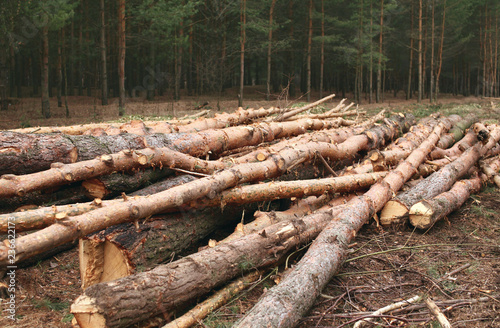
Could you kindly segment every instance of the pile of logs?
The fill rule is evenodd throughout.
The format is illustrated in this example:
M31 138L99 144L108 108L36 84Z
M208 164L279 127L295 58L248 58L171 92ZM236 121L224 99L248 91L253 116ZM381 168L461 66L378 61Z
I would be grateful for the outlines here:
M0 266L25 265L34 259L44 258L78 243L83 294L74 301L70 309L80 327L129 327L135 324L180 315L188 305L241 275L250 273L220 291L206 304L200 304L187 315L169 323L165 327L186 327L259 276L259 270L276 264L299 246L312 242L304 256L277 286L270 289L235 326L240 327L292 327L308 310L325 285L339 269L349 245L363 225L374 217L381 226L410 224L420 229L429 229L438 221L460 206L488 180L499 182L500 125L482 125L472 113L466 117L434 115L416 121L412 115L381 113L369 118L342 102L321 114L300 114L331 99L332 95L312 104L294 109L244 109L186 122L156 123L135 121L125 124L26 129L0 132L0 233L5 234L15 225L16 239L14 263L7 236L0 246ZM220 241L210 239L207 246L198 248L201 242L217 231L231 226L237 229Z

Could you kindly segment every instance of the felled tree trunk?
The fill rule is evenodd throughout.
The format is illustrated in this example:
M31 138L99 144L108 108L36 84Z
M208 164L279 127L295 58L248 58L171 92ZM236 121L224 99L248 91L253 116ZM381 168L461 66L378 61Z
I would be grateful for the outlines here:
M437 222L453 211L457 209L469 198L472 193L478 192L481 188L483 183L489 178L488 175L477 175L475 178L461 180L456 182L449 191L440 194L430 199L424 199L412 206L409 211L409 218L412 225L420 229L429 229ZM500 168L500 158L496 158L489 166L493 172L497 172Z
M413 121L411 117L398 116L384 124L374 127L362 134L351 137L342 144L335 145L319 142L312 142L286 148L280 152L259 163L240 164L215 173L211 176L193 181L150 196L143 199L130 199L120 204L93 211L61 221L46 228L26 236L21 237L16 240L17 251L16 256L20 259L32 256L51 248L113 225L136 220L153 215L203 197L213 198L222 191L238 184L254 181L259 181L279 176L292 167L311 160L319 153L325 158L336 159L354 157L359 151L366 151L377 147L394 137L404 126ZM186 166L192 170L207 169L210 165L197 159L193 161L185 155L168 150L160 150L144 149L141 153L135 152L131 154L123 153L94 161L93 172L85 165L90 163L81 162L67 165L76 165L84 163L77 172L78 176L95 174L95 171L116 171L116 165L123 166L122 161L134 165L162 160L168 166L178 167L179 165ZM0 191L10 192L31 186L28 184L23 185L13 179L9 180L4 177L0 181ZM6 264L8 250L5 246L0 245L0 264ZM55 169L51 179L61 179L59 171ZM70 174L68 178L72 179L76 175ZM49 171L44 171L45 179Z
M355 198L345 205L336 208L331 211L321 211L322 215L327 217L331 220L314 241L305 255L287 276L276 286L270 289L246 315L234 327L292 327L309 309L325 285L340 268L348 246L364 223L380 209L391 196L396 191L413 175L415 169L424 159L438 140L443 131L449 129L450 125L446 125L441 122L435 128L431 134L406 160L401 163L380 182L371 187L369 191L362 196ZM319 214L307 215L303 220Z
M329 121L306 119L297 121L278 123L259 123L254 125L180 134L153 134L144 136L133 134L104 135L100 136L80 135L76 136L56 134L24 134L6 131L0 133L0 174L25 174L48 169L53 162L71 163L93 159L104 154L112 154L124 150L135 150L150 147L160 148L165 147L193 156L200 157L209 154L216 156L225 150L248 146L252 146L282 138L299 135L305 133L309 130L317 130L335 128L340 126L340 122L335 120Z
M83 289L100 282L105 282L128 276L134 273L149 270L162 263L170 261L176 256L181 255L187 250L196 246L200 241L218 228L241 220L244 207L228 207L223 210L219 208L209 208L201 210L167 214L156 216L146 220L134 223L126 223L114 226L80 239L79 248L80 270L82 285ZM251 213L255 206L246 207L246 213Z
M500 127L496 127L490 134L487 144L477 143L472 147L467 150L455 160L416 185L412 188L400 194L392 200L387 202L380 215L380 221L382 225L388 225L407 222L407 215L411 206L424 199L429 199L437 195L450 189L453 184L461 177L468 172L470 168L500 140Z
M164 178L172 174L172 170L166 169L158 169L150 169L140 170L136 172L132 172L131 174L123 174L115 173L90 179L82 182L82 186L85 190L90 199L97 198L102 199L115 197L123 193L129 193L135 191Z

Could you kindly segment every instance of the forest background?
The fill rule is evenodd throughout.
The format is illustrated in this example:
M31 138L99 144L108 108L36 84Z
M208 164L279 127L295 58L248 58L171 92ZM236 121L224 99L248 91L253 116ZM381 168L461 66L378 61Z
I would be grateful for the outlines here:
M234 93L241 107L245 99L245 87L258 85L263 86L262 97L268 100L280 97L305 97L309 102L312 92L319 97L333 92L344 98L348 93L358 104L382 102L385 95L401 95L419 102L426 98L433 102L443 93L467 96L498 97L500 92L498 63L500 2L492 0L360 0L352 1L330 0L287 1L267 0L240 1L218 0L63 0L26 1L4 1L0 10L0 92L2 109L7 111L14 98L40 97L43 118L51 117L50 97L56 97L58 107L66 107L66 116L70 115L67 96L88 96L98 100L102 106L116 98L118 114L126 113L126 98L143 97L149 101L166 96L175 101L187 96L210 94L220 97L230 88L238 90Z

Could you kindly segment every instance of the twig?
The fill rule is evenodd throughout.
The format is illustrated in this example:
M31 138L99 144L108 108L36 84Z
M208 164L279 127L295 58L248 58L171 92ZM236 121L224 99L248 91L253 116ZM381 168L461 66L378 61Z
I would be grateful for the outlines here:
M424 301L430 311L438 321L441 324L442 328L451 328L451 324L450 323L446 317L440 310L433 300L429 298L426 298L425 301Z
M336 177L339 175L330 167L330 166L326 161L319 151L316 151L316 155L318 156L329 173Z
M368 315L358 318L353 319L341 325L336 327L337 328L341 328L346 326L352 323L356 322L360 320L365 320L372 318L390 318L398 320L403 322L408 323L408 321L406 318L394 316L392 315L375 315L371 314L373 315Z
M183 173L189 174L190 175L202 177L208 177L211 175L197 172L194 172L178 168L171 168L172 170L177 171Z
M365 323L370 322L375 318L384 313L388 312L392 310L397 309L416 302L420 300L422 296L418 295L409 299L395 303L389 305L379 309L369 316L365 316L369 318L367 318L360 321L358 321L354 324L353 328L359 328L363 327Z

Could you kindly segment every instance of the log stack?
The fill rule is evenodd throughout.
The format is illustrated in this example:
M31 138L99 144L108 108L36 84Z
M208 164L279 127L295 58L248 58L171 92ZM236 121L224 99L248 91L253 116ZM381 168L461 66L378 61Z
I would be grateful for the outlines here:
M354 112L341 102L323 114L297 115L334 97L330 96L321 101L299 108L246 110L183 122L175 121L164 123L133 122L129 124L48 128L0 132L0 162L13 164L0 165L0 202L23 205L16 213L5 206L0 214L0 233L7 233L10 221L16 225L16 264L52 254L55 248L79 241L79 259L83 293L70 307L80 327L128 327L168 313L184 310L187 305L240 275L275 264L297 247L314 241L293 272L274 288L238 323L238 327L293 326L309 308L321 289L338 270L346 253L346 248L364 224L381 211L380 223L387 225L411 224L420 229L429 229L490 180L498 179L500 126L480 122L472 115L466 117L433 115L416 122L410 114L381 114L355 121L346 118ZM59 193L72 187L77 189L88 202L75 203ZM9 242L6 236L0 247L0 265L5 267L10 263ZM398 193L405 183L415 177L422 179L404 193ZM47 202L41 195L50 195L52 204Z

